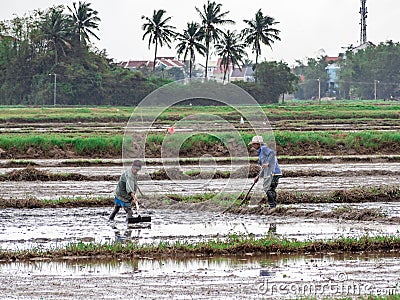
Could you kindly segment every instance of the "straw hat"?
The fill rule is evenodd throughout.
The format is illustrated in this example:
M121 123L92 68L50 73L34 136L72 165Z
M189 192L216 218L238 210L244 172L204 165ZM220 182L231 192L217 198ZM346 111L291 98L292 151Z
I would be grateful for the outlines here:
M261 136L254 136L249 144L249 145L254 144L262 144L263 142L263 137Z

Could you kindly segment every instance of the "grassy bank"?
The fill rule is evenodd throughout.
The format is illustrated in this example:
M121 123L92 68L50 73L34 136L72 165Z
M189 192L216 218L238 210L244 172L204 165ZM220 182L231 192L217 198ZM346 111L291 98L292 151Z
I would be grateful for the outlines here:
M217 255L243 255L247 253L260 254L275 253L280 254L291 253L289 254L314 253L328 251L352 252L359 251L391 251L400 249L400 237L396 236L378 236L374 237L366 236L358 238L342 238L333 240L301 241L270 236L258 239L252 236L246 236L231 234L225 239L221 239L211 240L194 243L187 241L181 241L171 242L163 241L156 244L148 244L140 245L133 242L129 242L125 244L117 243L76 243L67 245L66 247L47 250L39 249L35 249L11 251L0 249L0 260L26 260L36 258L42 258L51 259L68 257L87 256L94 257L98 256L105 257L137 257L141 256L152 257L197 256L202 255L206 256Z
M48 152L55 149L72 152L77 155L86 155L108 153L106 154L120 155L122 147L123 135L96 135L92 136L80 135L71 135L61 134L57 135L41 134L28 134L24 135L14 134L9 134L5 135L0 135L0 148L6 151L15 151L21 153L27 152L30 148L33 152L38 151Z
M381 119L399 119L400 106L398 102L374 101L339 101L325 102L320 105L314 103L303 101L293 101L285 104L261 105L262 109L270 120L294 119L298 120L302 119L307 120L316 119L327 120L360 118ZM4 106L0 108L0 122L70 122L107 122L112 121L127 122L135 108L133 107L66 107L62 108L58 107L10 107ZM174 106L166 110L159 116L158 120L163 122L170 121L179 120L189 115L199 113L218 115L229 121L237 121L240 117L233 107L219 106ZM153 108L144 108L140 111L144 119L151 118L154 112ZM253 108L239 108L252 112Z
M274 135L279 155L324 154L339 154L343 155L350 151L353 154L376 154L376 152L383 152L387 154L392 154L400 152L400 132L392 131L368 131L356 132L334 131L295 132L289 131L275 131ZM90 136L61 134L56 135L42 134L5 134L0 136L0 148L12 155L24 155L28 157L60 154L68 155L60 152L68 151L70 155L84 156L99 155L120 156L123 142L123 135L94 135ZM183 145L179 148L183 156L197 156L203 152L214 154L225 155L229 154L223 143L231 143L232 139L238 140L238 136L232 133L221 133L219 138L206 134L198 134L190 137L186 134L177 133L169 137L169 146ZM147 135L146 149L149 157L158 157L161 152L161 146L166 134L154 134ZM239 138L247 145L253 135L249 133L241 133ZM274 137L265 136L266 141Z

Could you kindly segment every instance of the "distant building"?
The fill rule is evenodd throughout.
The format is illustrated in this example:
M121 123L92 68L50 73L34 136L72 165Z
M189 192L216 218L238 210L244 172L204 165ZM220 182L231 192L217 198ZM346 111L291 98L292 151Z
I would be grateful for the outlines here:
M227 68L226 76L225 81L229 82L232 81L254 81L254 74L252 66L241 67L237 66L233 67L231 63L230 63ZM225 69L225 67L221 65L222 58L218 58L218 60L214 61L208 61L208 78L219 81L223 81Z
M185 64L177 59L173 57L159 57L156 59L156 63L155 67L158 68L167 69L178 68L183 69L185 68ZM137 70L141 68L153 68L154 62L153 60L131 60L127 61L121 62L117 64L118 66L132 70Z
M225 81L245 81L254 82L254 74L252 66L248 66L239 68L238 66L232 67L232 64L229 64L227 70L226 77ZM155 67L159 69L168 70L174 68L178 68L184 70L186 75L189 74L188 66L189 64L179 60L173 57L157 57ZM222 81L224 76L224 68L221 64L222 57L217 60L208 62L208 78L215 80ZM152 69L154 64L153 60L130 60L117 63L118 66L128 69L133 70L138 70L143 68ZM203 75L204 77L204 66L200 64L193 65L193 72L196 77Z
M225 66L221 66L221 64L222 58L218 58L218 60L217 60L212 73L210 72L208 76L210 78L212 78L218 81L223 81L224 78ZM232 69L233 71L232 64L228 64L227 68L226 69L226 76L225 81L229 82L231 77Z
M358 51L367 49L369 47L375 47L377 46L373 43L369 41L366 42L358 46L351 49L351 50L353 53L357 53Z
M117 64L118 66L132 70L136 70L142 68L153 68L154 62L153 64L153 61L146 60L148 61L142 60L136 60L138 61L132 60L128 60L130 61L121 62Z
M328 93L330 97L336 97L337 95L338 90L339 86L338 81L338 74L340 70L340 67L338 63L342 58L340 56L336 57L332 57L326 56L325 60L328 64L328 66L324 69L327 71L328 79Z
M185 63L178 60L179 59L171 58L165 58L161 57L156 60L156 68L159 67L163 68L164 69L178 68L183 69L185 68Z
M254 73L252 66L244 66L246 67L242 67L241 70L239 68L235 68L232 72L230 79L232 81L238 81L255 82Z

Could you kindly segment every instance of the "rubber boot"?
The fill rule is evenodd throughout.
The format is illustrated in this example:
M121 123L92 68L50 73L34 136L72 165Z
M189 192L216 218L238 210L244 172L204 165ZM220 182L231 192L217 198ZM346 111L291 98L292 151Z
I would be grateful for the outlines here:
M125 207L126 215L126 220L128 223L128 219L133 217L133 212L131 207Z
M267 193L268 201L270 208L275 208L277 203L276 202L276 192L272 190L269 190Z
M120 208L120 207L116 205L115 204L114 209L110 215L109 218L110 221L113 221L117 213L119 212Z

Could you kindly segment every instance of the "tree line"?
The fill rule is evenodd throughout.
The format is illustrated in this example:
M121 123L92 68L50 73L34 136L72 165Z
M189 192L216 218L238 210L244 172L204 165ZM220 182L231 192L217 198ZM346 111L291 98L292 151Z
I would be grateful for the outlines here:
M56 92L57 104L64 105L133 105L138 103L148 94L160 86L170 81L156 76L145 76L139 72L133 72L116 66L108 56L105 50L101 51L92 46L91 39L98 39L97 33L100 20L97 11L92 8L90 3L80 2L66 7L60 5L44 10L36 10L28 16L22 17L16 17L12 20L0 22L0 104L7 105L48 105L53 104L53 91Z
M188 77L192 77L194 65L198 55L203 56L205 60L204 76L208 77L208 65L212 49L221 59L221 68L224 72L223 81L227 80L227 67L238 68L251 65L255 73L255 82L234 82L253 95L260 103L277 102L280 96L286 93L294 93L298 99L309 99L318 96L317 79L322 86L322 96L329 96L332 91L329 87L326 69L329 63L324 56L315 59L310 57L305 63L298 60L296 67L290 68L286 62L267 61L259 62L263 46L271 48L275 42L280 41L280 30L274 27L279 23L273 17L265 15L260 8L252 18L243 20L245 27L239 32L224 28L236 22L229 19L229 11L225 11L219 3L208 0L202 7L194 7L200 20L188 22L184 30L178 33L172 23L172 19L164 9L155 10L151 16L142 16L143 40L147 40L149 48L154 47L154 56L152 70L140 70L132 71L120 67L109 58L105 50L99 50L91 44L91 39L99 39L97 35L100 19L97 12L90 3L82 2L74 3L70 6L54 6L45 10L37 10L28 16L0 22L0 104L7 105L27 104L32 105L46 105L53 104L53 96L57 98L57 105L135 105L152 91L180 77L172 70L160 72L155 64L159 47L171 47L172 42L176 42L176 55L188 63ZM336 97L372 99L378 92L379 98L397 96L399 92L399 74L400 48L398 43L386 42L362 51L354 52L348 49L344 58L338 62L340 68L338 83L334 91ZM255 55L255 64L248 59L247 46Z
M338 77L335 83L335 87L329 87L329 78L326 69L331 62L327 61L327 56L321 56L317 58L308 58L306 62L297 61L297 65L294 69L294 73L299 76L301 75L303 80L300 80L295 95L297 99L311 99L318 96L319 83L321 83L322 97L335 97L339 99L400 99L400 42L387 41L379 43L377 46L372 45L363 50L357 50L351 44L348 48L340 57L339 61L334 62L340 69L337 75Z

